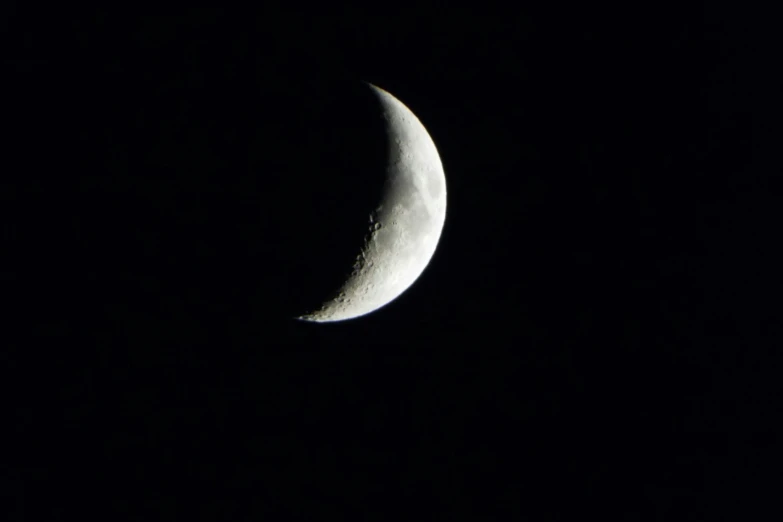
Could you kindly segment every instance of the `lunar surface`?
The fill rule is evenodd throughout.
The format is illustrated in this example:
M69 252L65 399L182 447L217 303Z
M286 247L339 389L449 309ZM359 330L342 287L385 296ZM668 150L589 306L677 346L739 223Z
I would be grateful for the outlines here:
M388 304L409 288L422 273L433 256L444 225L446 210L446 185L444 171L435 145L421 122L406 106L389 93L373 85L369 85L377 97L385 121L388 149L388 158L381 200L368 218L367 232L350 276L340 289L316 310L296 318L316 322L330 322L347 320L368 314Z

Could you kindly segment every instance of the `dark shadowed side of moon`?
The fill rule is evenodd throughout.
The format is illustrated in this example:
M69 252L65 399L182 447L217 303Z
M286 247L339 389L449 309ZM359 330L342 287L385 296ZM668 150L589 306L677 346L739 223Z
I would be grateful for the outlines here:
M100 341L148 344L158 326L193 328L195 339L200 331L249 337L284 322L317 306L346 280L365 237L369 215L380 200L387 156L384 123L373 93L359 79L337 74L313 60L287 54L270 58L267 52L232 54L232 49L217 42L191 39L194 49L143 47L113 61L110 67L84 60L64 72L54 67L23 77L15 87L23 101L10 117L16 126L18 168L9 174L20 181L12 206L17 242L9 246L7 263L19 284L18 295L39 315L68 317L75 331L98 331L102 325L115 330L116 339ZM67 71L73 81L51 89Z
M243 193L258 194L264 200L258 205L252 204L245 209L251 215L237 220L253 227L252 207L263 208L263 226L259 228L260 244L254 248L253 255L273 256L261 264L274 269L263 274L261 287L271 290L282 317L289 318L310 311L336 292L349 276L366 234L368 218L381 200L387 157L387 136L377 99L366 85L357 80L321 76L288 86L277 95L291 107L290 113L276 115L255 138L257 144L249 147L248 177L241 182L261 185ZM242 235L251 238L252 229Z
M253 82L235 82L211 113L203 115L215 130L214 171L210 173L216 191L202 186L214 208L208 210L208 239L216 256L206 265L205 290L215 294L211 302L223 302L222 309L246 322L263 328L273 323L287 322L321 304L326 297L333 295L348 278L367 231L368 218L381 199L388 148L385 126L375 94L357 78L336 74L313 62L303 61L256 69ZM229 130L234 139L219 141ZM194 273L195 284L202 284Z

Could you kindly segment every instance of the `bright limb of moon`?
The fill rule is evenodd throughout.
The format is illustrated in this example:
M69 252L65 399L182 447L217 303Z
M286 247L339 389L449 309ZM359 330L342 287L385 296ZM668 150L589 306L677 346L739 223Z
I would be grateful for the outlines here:
M441 160L433 141L419 119L401 102L385 90L369 84L379 101L385 122L389 155L381 200L369 219L367 235L350 276L336 295L325 302L314 312L298 317L302 320L317 322L341 321L366 315L386 305L398 297L415 282L430 262L441 236L446 214L446 182Z

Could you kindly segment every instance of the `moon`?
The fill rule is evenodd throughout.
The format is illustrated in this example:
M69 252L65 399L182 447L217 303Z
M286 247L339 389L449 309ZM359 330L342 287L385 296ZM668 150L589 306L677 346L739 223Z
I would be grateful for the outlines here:
M335 294L323 302L318 309L295 318L300 320L320 323L342 321L364 316L386 305L397 298L417 280L431 260L441 236L446 214L446 182L443 167L434 142L418 118L401 102L388 92L372 84L367 84L378 100L385 124L388 156L381 198L368 218L367 232L348 278Z

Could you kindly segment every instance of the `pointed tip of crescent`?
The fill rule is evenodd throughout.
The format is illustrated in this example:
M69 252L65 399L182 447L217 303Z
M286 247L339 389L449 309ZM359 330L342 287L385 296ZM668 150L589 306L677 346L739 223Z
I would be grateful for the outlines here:
M365 81L364 83L371 89L375 92L381 94L385 94L391 96L392 96L389 92L382 88L370 82Z

